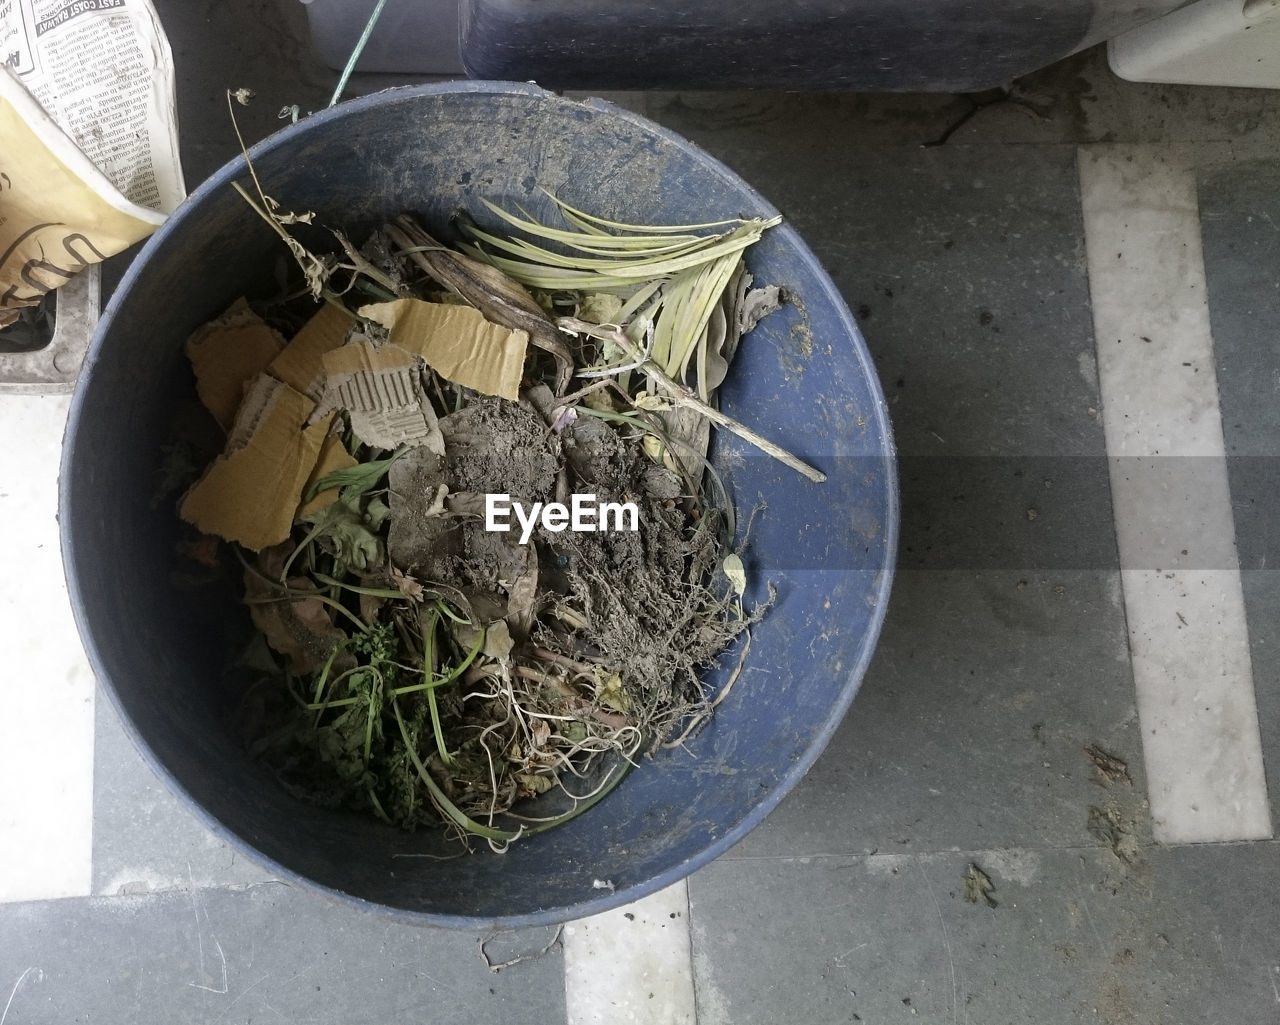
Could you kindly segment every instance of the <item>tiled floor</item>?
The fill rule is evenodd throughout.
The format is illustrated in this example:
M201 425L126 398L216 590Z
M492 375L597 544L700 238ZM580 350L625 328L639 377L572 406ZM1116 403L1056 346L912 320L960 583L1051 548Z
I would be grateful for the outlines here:
M1028 78L1011 100L983 107L941 146L927 146L973 106L966 97L632 93L615 98L706 147L764 193L806 237L854 309L879 368L900 446L904 520L900 567L879 651L851 712L819 763L765 824L727 855L642 907L567 929L559 945L545 929L489 938L389 925L277 882L209 835L153 777L87 679L56 586L53 484L65 400L0 396L2 434L34 441L0 450L0 521L6 529L0 597L18 658L0 746L0 1025L53 1022L519 1022L878 1023L1260 1025L1280 1018L1280 851L1272 837L1280 778L1280 584L1275 583L1280 382L1280 94L1122 84L1094 51ZM298 5L239 0L213 5L160 4L179 65L185 170L193 186L235 151L221 90L248 84L259 92L241 124L255 138L270 130L281 105L322 106L334 79L300 45ZM1095 745L1125 761L1131 782L1102 780L1084 750ZM965 874L974 863L994 882L995 908L965 900ZM526 960L492 974L482 959Z

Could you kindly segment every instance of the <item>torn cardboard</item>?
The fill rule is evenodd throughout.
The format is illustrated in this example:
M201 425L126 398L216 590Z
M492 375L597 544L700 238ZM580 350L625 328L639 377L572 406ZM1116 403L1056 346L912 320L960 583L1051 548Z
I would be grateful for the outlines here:
M353 433L364 443L376 448L391 450L403 445L426 446L439 455L444 454L444 444L434 411L425 392L418 357L394 344L377 347L367 340L359 340L330 351L321 358L327 384L319 410L343 409L347 411Z
M387 328L390 343L422 357L436 372L450 381L486 394L517 400L529 336L526 331L509 329L490 322L477 310L471 307L406 298L362 307L358 314Z
M323 357L327 353L343 345L353 324L352 315L326 302L302 327L284 349L272 360L268 369L273 376L317 402L321 400L324 389Z
M245 385L266 369L285 347L284 339L251 310L244 298L240 298L219 317L196 330L186 341L185 350L196 377L197 393L201 401L224 429L231 429L244 394Z
M304 498L316 483L337 470L346 469L360 464L349 452L339 436L330 432L323 440L317 462L303 488ZM338 499L341 488L333 487L317 493L313 498L299 506L294 519L299 519L329 507Z
M182 518L204 533L215 535L256 551L287 540L305 486L311 476L332 423L332 415L311 426L305 425L316 404L304 395L265 373L257 375L246 391L224 451L184 497L178 509Z

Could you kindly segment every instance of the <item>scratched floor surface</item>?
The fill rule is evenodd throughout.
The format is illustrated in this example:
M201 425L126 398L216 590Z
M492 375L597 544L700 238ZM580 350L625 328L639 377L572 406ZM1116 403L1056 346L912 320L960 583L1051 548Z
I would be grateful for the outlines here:
M759 188L800 230L843 292L877 361L900 448L904 514L900 567L878 653L851 713L810 775L765 823L733 851L691 877L668 923L619 916L608 944L581 926L560 945L546 929L489 937L387 925L281 883L207 833L149 772L101 697L64 741L55 721L0 728L0 844L30 852L22 880L0 888L0 1024L217 1022L418 1023L973 1023L979 1025L1262 1023L1280 1020L1280 855L1271 830L1280 776L1280 601L1275 503L1280 409L1280 94L1121 84L1094 51L1032 76L1000 103L994 97L632 93L613 98L694 140ZM308 53L299 5L248 0L200 6L159 2L178 63L184 162L191 187L235 152L221 90L248 85L259 94L241 121L252 138L269 132L282 105L322 106L335 77ZM690 998L643 1000L651 925L686 935L676 967ZM17 800L54 763L70 770L64 816L37 836ZM12 477L28 464L3 463L2 523L32 535L33 551L57 543L50 508L22 506ZM0 395L0 431L44 418L50 490L61 408ZM1161 544L1177 537L1172 563L1130 545L1157 518ZM607 959L617 990L575 982L593 952ZM15 564L0 583L11 623L23 606ZM45 617L48 646L73 646L65 618ZM1153 484L1138 471L1155 455L1173 469ZM1189 553L1205 538L1228 540L1198 564ZM1229 493L1212 498L1224 459ZM1149 440L1172 423L1168 452ZM1180 423L1206 445L1181 445Z

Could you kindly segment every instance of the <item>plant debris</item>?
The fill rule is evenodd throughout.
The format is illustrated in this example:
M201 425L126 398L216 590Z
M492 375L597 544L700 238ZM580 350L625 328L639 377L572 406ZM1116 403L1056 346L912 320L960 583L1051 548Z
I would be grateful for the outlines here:
M499 960L494 960L493 952L489 949L491 945L496 946L503 941L508 941L504 945L512 947L521 940L528 942L527 933L506 931L492 933L478 942L479 955L489 971L494 974L519 964L538 960L554 950L563 949L563 923L551 930L550 938L539 948L526 952L521 952L517 949L512 949L509 956Z
M1132 785L1132 781L1128 771L1127 764L1116 756L1110 754L1096 745L1091 745L1083 749L1094 769L1094 781L1104 786L1116 783L1122 783L1126 785Z
M1109 804L1104 808L1090 806L1087 828L1091 835L1109 849L1122 863L1131 864L1136 863L1139 853L1138 841L1133 821L1124 818L1114 805Z
M682 743L701 727L740 673L753 621L765 610L747 611L748 569L730 545L734 511L705 458L709 420L735 431L813 476L813 470L715 409L714 397L742 336L784 300L777 288L753 289L741 255L776 219L671 227L622 225L558 204L568 229L550 228L490 206L514 237L470 224L464 249L449 250L405 214L375 232L359 250L335 230L333 253L312 254L289 231L312 216L285 213L252 176L256 198L239 191L283 238L303 271L302 301L251 304L241 299L187 342L199 396L225 432L225 446L192 484L189 447L171 444L157 479L166 490L184 486L179 513L198 532L182 547L213 567L217 537L265 646L252 659L258 673L240 708L246 743L288 789L311 802L365 811L399 827L442 826L465 841L480 837L496 849L582 812L608 793L638 758ZM738 667L714 701L700 677L737 640ZM589 498L599 518L590 529L564 529ZM511 513L510 529L495 525L495 508Z
M995 889L994 885L988 875L974 863L970 863L966 869L964 877L964 899L972 904L982 902L993 909L999 905L991 895Z

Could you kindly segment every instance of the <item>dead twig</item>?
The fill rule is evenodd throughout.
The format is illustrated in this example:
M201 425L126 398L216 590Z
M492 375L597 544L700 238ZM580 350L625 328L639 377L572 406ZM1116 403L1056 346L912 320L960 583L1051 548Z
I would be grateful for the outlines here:
M565 317L556 321L561 330L575 334L583 334L613 342L648 375L662 390L673 405L690 408L815 482L820 483L826 481L826 475L752 429L716 409L698 397L693 390L669 377L653 359L646 357L624 332L612 327L597 325L575 318Z
M549 942L536 952L532 954L518 955L506 961L500 962L492 961L486 948L488 944L500 934L496 932L490 934L481 941L479 948L480 955L490 972L497 974L502 970L524 962L536 960L544 956L552 950L562 945L562 939L564 926L560 925Z

